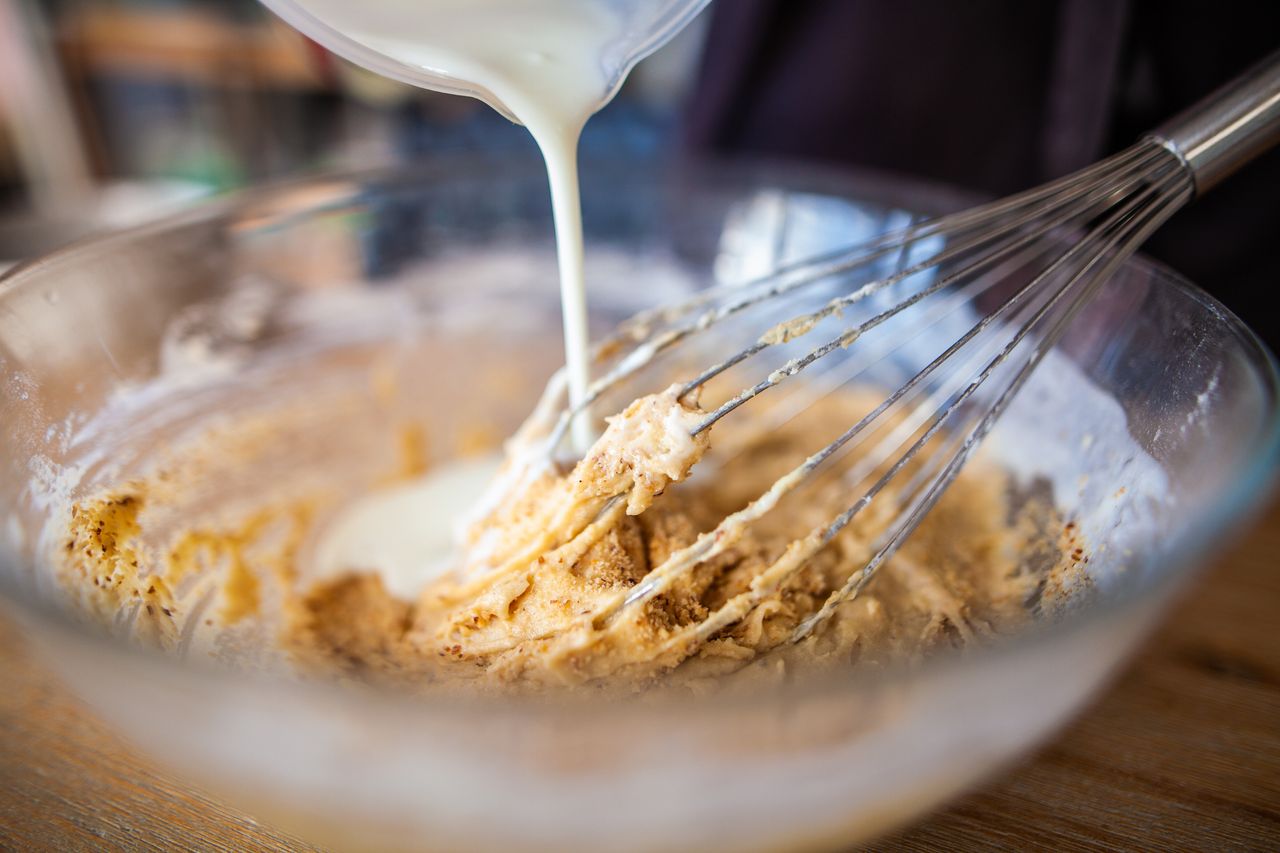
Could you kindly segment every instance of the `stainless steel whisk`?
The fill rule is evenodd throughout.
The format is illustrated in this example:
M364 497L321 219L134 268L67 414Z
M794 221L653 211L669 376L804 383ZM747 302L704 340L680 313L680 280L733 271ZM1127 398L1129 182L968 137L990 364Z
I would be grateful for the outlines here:
M661 594L673 581L730 547L745 530L841 450L877 436L876 446L848 481L870 483L841 514L796 540L745 591L668 640L668 647L693 647L740 619L781 586L871 503L890 492L895 502L891 521L873 546L871 558L794 630L792 641L804 639L840 605L859 594L935 503L1091 294L1173 213L1280 140L1280 52L1120 154L1062 179L1006 199L911 226L850 249L788 265L747 284L711 289L686 302L637 315L599 346L599 353L625 352L593 386L583 406L562 412L547 442L555 450L573 418L610 389L648 364L655 356L745 310L809 290L838 293L819 307L773 326L751 344L710 367L681 387L682 399L697 392L711 380L860 307L878 306L821 344L788 361L710 411L693 432L699 434L753 398L781 384L907 311L925 312L948 293L965 292L971 304L998 283L1015 277L1015 286L965 331L855 424L780 479L762 495L653 569L639 584L607 601L590 616L596 628L607 628L625 612ZM888 259L899 262L892 274L866 278Z

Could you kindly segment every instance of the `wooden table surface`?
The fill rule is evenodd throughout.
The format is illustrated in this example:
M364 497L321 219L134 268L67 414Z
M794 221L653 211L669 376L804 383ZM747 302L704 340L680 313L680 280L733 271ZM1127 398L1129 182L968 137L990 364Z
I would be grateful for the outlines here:
M1117 849L1280 850L1280 506L1279 502L1199 582L1108 692L1052 743L1004 777L875 846L881 850L1113 850ZM23 653L14 628L0 622L0 850L314 850L206 796L131 752Z

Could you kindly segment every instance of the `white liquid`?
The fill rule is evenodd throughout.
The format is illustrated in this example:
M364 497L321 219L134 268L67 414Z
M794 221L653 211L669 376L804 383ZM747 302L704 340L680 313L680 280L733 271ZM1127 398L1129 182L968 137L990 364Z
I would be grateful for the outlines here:
M426 73L466 82L504 104L529 130L543 153L550 184L560 272L566 361L571 405L578 405L585 399L590 379L581 210L577 166L577 143L586 120L607 101L615 74L602 60L608 46L622 38L625 24L612 5L593 0L303 0L299 4L354 41ZM572 440L577 452L584 452L592 438L589 418L584 415L574 421Z
M501 461L497 456L451 463L414 482L371 493L344 509L333 523L326 526L307 563L311 581L332 578L353 570L374 571L380 576L388 592L403 599L414 600L424 585L454 567L455 528L463 521L495 475Z
M569 401L575 408L585 400L590 379L582 223L577 164L578 139L588 118L610 98L620 70L605 64L606 54L617 55L627 27L617 4L598 0L295 0L300 7L353 41L423 73L421 84L434 89L453 80L491 102L499 102L529 130L541 150L549 177L560 277ZM316 545L311 569L321 577L352 570L377 570L391 593L412 599L424 584L451 566L454 526L480 497L497 468L494 460L445 466L419 481L361 499L343 511ZM584 453L593 440L589 415L585 410L574 420L571 438L576 452Z

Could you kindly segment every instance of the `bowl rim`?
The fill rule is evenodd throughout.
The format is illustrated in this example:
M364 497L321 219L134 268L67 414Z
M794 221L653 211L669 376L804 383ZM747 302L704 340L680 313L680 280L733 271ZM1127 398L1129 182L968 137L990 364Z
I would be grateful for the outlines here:
M1268 416L1260 428L1255 464L1242 471L1239 481L1201 517L1179 532L1169 553L1177 555L1151 581L1125 586L1102 601L1058 619L1040 621L974 649L938 651L915 665L898 664L875 670L853 667L833 679L825 672L788 683L722 691L705 696L659 694L653 709L667 704L716 711L725 707L862 693L986 663L1041 648L1117 616L1143 597L1176 590L1208 563L1208 553L1263 512L1280 479L1280 364L1265 343L1230 309L1177 271L1137 252L1123 266L1147 271L1160 286L1171 286L1221 320L1258 370L1258 378L1270 395ZM500 697L464 694L423 695L392 687L369 687L358 692L328 681L274 677L178 659L159 650L128 643L75 616L6 572L0 572L0 603L25 621L35 618L60 635L99 646L106 636L112 653L154 663L175 682L194 676L224 684L301 693L345 702L351 697L433 713L497 714L587 711L628 703L626 696L612 692L548 691L546 695L511 694ZM345 205L371 182L428 178L434 174L449 175L465 162L483 162L487 168L513 166L520 175L531 170L528 162L496 164L491 160L462 152L414 164L309 173L235 191L150 222L94 233L0 271L0 302L42 272L92 252L208 222L293 191L330 184L346 184ZM681 159L658 168L659 178L671 181L689 173L709 179L766 176L780 180L787 189L804 189L865 203L901 205L902 197L935 201L930 217L984 201L983 196L935 182L873 170L757 157ZM290 215L305 218L345 204L328 202L302 207ZM583 164L583 173L600 164L588 159ZM0 560L11 561L1 540Z

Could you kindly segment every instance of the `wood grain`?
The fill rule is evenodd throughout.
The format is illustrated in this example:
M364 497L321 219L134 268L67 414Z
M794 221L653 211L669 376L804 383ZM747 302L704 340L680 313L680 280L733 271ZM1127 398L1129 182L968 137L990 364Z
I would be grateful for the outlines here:
M1280 848L1280 506L1279 502L1191 590L1150 643L1107 694L1047 748L1000 779L933 816L874 845L875 850L1272 850ZM23 653L15 629L0 621L0 850L199 850L307 851L315 848L273 830L170 777L128 749Z

